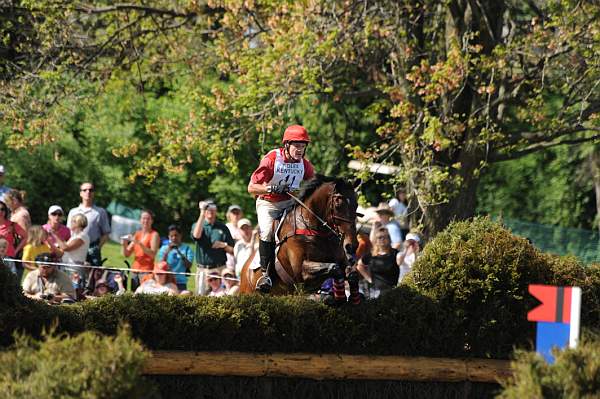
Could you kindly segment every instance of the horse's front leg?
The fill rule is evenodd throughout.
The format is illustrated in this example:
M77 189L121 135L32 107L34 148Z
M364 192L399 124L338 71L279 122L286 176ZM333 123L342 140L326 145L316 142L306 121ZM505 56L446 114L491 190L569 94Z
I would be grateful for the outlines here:
M333 290L334 302L336 305L340 305L346 302L345 283L345 272L339 264L335 264L331 269L330 274L333 279Z

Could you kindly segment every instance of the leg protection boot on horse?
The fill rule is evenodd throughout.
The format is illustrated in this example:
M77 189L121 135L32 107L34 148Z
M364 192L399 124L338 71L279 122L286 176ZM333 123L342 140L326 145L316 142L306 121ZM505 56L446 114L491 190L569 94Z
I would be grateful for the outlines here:
M358 272L353 271L348 274L347 280L349 284L350 294L348 300L351 304L356 305L360 304L361 300L359 289L359 279Z
M334 300L336 305L340 305L346 302L345 283L345 275L339 265L335 265L331 270L331 275L333 278L333 292Z
M275 254L274 255L275 247L275 242L259 240L259 250L260 264L262 275L259 279L256 284L256 289L263 293L269 293L272 287L272 283L271 279L269 275L271 266L274 262Z

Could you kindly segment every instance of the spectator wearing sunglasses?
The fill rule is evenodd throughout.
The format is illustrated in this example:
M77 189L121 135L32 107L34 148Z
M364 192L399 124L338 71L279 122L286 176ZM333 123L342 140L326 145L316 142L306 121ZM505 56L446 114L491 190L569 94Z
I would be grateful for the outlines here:
M89 182L83 182L80 187L81 204L77 207L70 210L67 219L67 225L71 227L71 220L75 214L83 214L86 218L88 223L84 231L89 237L90 243L86 260L93 266L100 266L102 257L101 254L101 247L108 241L109 235L111 230L107 213L105 209L94 205L95 188L93 184Z
M45 253L37 256L35 260L39 268L27 274L22 284L23 291L26 296L33 299L44 300L53 303L59 303L67 299L75 299L75 291L69 278L65 273L57 269L57 265L52 264L57 262L56 257L50 253Z
M210 290L207 296L214 297L219 297L227 295L225 288L222 283L221 273L217 271L212 271L207 275L207 280ZM225 270L227 269L222 269Z
M359 272L368 283L368 298L375 299L383 293L394 288L397 284L400 272L399 266L400 262L398 250L392 247L389 231L385 227L380 227L375 231L372 251L361 258L358 263L357 268Z
M53 247L55 247L57 243L53 235L58 236L61 240L66 242L70 239L71 235L69 228L62 223L64 216L64 212L62 208L58 205L51 205L48 210L48 219L47 223L42 226L44 230L49 233L48 239L48 243Z

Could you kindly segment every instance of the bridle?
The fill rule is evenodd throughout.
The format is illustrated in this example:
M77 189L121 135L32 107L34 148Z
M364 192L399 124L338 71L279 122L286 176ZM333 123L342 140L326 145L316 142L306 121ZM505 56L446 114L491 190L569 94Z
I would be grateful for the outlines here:
M326 229L341 243L344 233L340 232L338 228L336 222L331 225L325 220L319 216L314 212L302 201L291 193L287 193L295 202L309 212L313 216L315 217L320 224L320 226ZM336 193L333 189L328 198L328 203L327 214L326 218L332 220L332 221L337 220L344 222L345 223L352 224L355 222L348 218L340 216L335 213L335 205L333 199L336 195L342 196L343 197L340 193Z

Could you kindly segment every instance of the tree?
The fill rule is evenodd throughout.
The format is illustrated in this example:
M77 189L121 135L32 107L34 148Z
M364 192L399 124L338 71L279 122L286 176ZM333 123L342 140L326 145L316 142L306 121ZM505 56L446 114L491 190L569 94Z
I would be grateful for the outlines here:
M26 24L31 27L31 50L18 50L28 60L50 55L53 62L34 74L36 81L17 93L15 86L31 78L31 64L17 61L9 74L17 79L2 82L15 99L23 92L41 96L45 89L72 87L66 80L74 75L96 80L118 67L132 70L142 86L148 79L173 72L175 63L190 78L189 95L195 104L184 123L165 120L147 130L162 137L151 150L153 156L139 163L140 172L187 162L191 151L200 150L216 169L237 170L236 155L247 142L273 141L284 124L298 120L298 104L311 104L313 108L357 109L362 113L359 127L351 125L341 135L352 157L402 165L402 173L394 179L408 185L425 232L434 235L452 219L472 216L480 174L489 163L515 158L552 147L594 141L599 137L600 71L598 64L600 29L597 6L587 1L484 1L462 0L439 1L343 0L318 1L230 0L156 2L151 8L141 3L93 3L22 2ZM37 128L34 138L52 130L52 123L36 123L26 117L27 108L16 100L0 107L0 111L16 132ZM208 73L221 77L208 94L203 79ZM43 35L48 32L60 34L55 38ZM369 129L377 135L364 137Z

